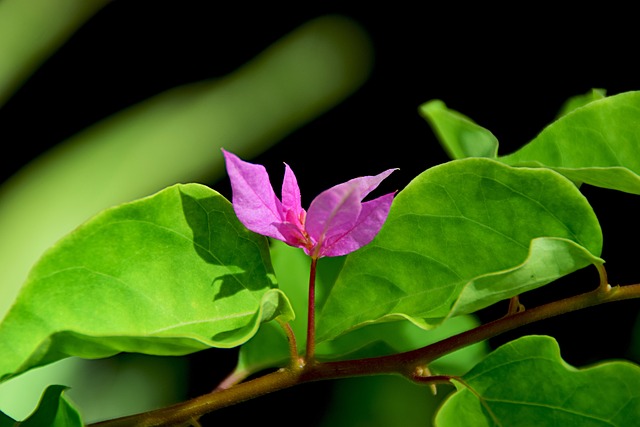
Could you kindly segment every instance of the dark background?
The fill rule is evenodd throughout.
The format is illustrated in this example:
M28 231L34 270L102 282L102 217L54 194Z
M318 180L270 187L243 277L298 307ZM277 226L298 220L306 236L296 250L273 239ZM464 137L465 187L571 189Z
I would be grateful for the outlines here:
M326 177L297 175L304 194L314 194L327 187L358 175L373 174L391 167L401 168L392 185L399 189L425 169L448 160L426 122L418 115L418 105L436 98L493 132L500 142L500 154L511 152L534 137L544 126L551 122L563 101L594 88L606 88L608 95L640 89L640 67L637 60L637 41L630 11L598 8L560 11L520 4L517 9L437 4L417 2L411 6L393 3L318 2L277 8L242 4L221 6L213 1L116 0L103 9L36 73L0 111L0 125L5 143L0 165L3 179L51 146L112 113L173 86L230 73L284 35L310 19L329 13L343 14L359 22L370 35L375 52L374 72L364 86L346 101L289 136L253 161L264 164L270 172L280 170L284 160L297 172L307 164L329 165ZM580 366L605 358L637 358L629 349L629 339L639 306L638 302L624 302L590 309L539 323L491 340L494 346L524 333L552 334L559 340L565 360ZM612 284L637 282L638 196L584 188L603 226L605 245L603 254ZM597 272L587 269L522 298L525 305L533 306L547 299L591 289L597 285ZM193 356L193 395L210 389L197 379L214 377L223 362L218 352L204 352ZM307 390L320 397L331 386L315 384L278 395L298 402ZM234 417L248 417L261 403L248 403L232 413ZM487 320L502 315L507 305L483 310L480 318ZM226 182L210 183L222 192L227 191Z

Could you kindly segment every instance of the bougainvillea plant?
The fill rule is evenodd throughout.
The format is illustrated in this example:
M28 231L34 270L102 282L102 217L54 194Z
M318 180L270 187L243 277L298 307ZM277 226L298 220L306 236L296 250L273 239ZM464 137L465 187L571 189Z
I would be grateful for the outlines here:
M222 150L233 192L232 203L213 189L200 184L177 184L145 198L110 208L96 215L50 248L33 268L15 303L0 325L0 378L4 381L67 357L104 358L123 352L176 356L213 348L239 348L237 367L210 393L164 408L88 424L96 427L198 425L205 414L304 383L333 379L392 375L446 395L432 420L435 426L632 426L640 419L640 367L631 361L609 360L578 369L563 361L557 341L552 336L524 335L490 352L479 345L488 339L537 321L602 304L640 297L640 284L609 285L602 255L604 237L596 215L582 189L585 185L640 195L640 91L607 96L601 89L567 100L557 119L516 152L500 156L496 138L486 129L435 99L419 107L452 160L424 171L398 192L366 199L394 169L342 183L323 192L304 211L295 175L286 164L281 199L276 196L265 169ZM40 426L83 426L82 410L64 395L65 386L51 385L30 420ZM529 307L526 294L587 267L593 269L593 291ZM481 324L474 316L479 310L505 302L505 315ZM0 413L0 426L14 425L14 419Z
M330 188L319 195L312 201L308 213L301 207L301 194L293 171L285 164L285 173L282 188L282 202L277 198L264 167L244 162L230 152L223 150L233 191L232 201L234 210L242 224L255 233L280 240L292 246L302 248L313 260L326 256L339 256L348 254L369 243L379 231L387 216L392 200L393 194L389 194L367 202L361 201L394 171L388 170L376 176L360 177Z

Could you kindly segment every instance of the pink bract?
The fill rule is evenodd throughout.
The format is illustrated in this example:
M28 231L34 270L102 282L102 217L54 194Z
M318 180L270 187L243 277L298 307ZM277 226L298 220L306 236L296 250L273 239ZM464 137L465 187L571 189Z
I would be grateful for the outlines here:
M281 192L282 200L278 199L270 182L266 169L261 165L245 162L232 153L222 149L232 189L232 203L237 217L250 231L283 241L289 245L303 249L307 255L316 258L346 255L371 242L380 230L388 215L395 191L366 202L361 201L396 169L389 169L375 176L358 177L323 191L312 202L307 212L302 208L300 192L295 175L289 166L285 163L285 172Z

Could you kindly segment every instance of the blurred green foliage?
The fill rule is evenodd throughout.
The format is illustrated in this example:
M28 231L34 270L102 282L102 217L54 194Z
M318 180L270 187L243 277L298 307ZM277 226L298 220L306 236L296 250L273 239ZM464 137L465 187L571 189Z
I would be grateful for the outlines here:
M20 170L0 187L0 269L3 273L0 289L0 317L4 317L32 265L44 251L61 237L102 209L151 194L174 183L213 180L222 177L224 171L220 147L225 147L248 159L263 152L286 135L339 103L362 85L370 73L372 62L372 47L368 36L358 24L343 16L325 16L309 22L282 38L239 69L224 77L171 88L99 122L59 144ZM88 421L139 411L183 398L185 365L179 361L128 357L89 362L71 359L31 372L0 386L0 409L16 419L23 419L34 409L46 385L58 382L72 387L66 394L77 401ZM0 104L6 102L40 65L54 54L86 21L109 5L106 0L2 0L0 4ZM130 372L145 372L151 365L162 375L131 376L130 380L104 382L100 371ZM78 374L87 370L88 363L94 373L90 376ZM157 381L166 381L161 388ZM140 392L141 380L145 390Z

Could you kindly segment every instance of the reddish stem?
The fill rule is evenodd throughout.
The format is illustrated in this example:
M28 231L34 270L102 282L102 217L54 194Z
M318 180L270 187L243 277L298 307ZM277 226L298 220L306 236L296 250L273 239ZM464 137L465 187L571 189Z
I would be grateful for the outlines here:
M318 258L314 257L311 257L311 262L309 282L308 303L307 339L306 340L306 358L307 364L313 364L315 356L315 287L316 269Z

